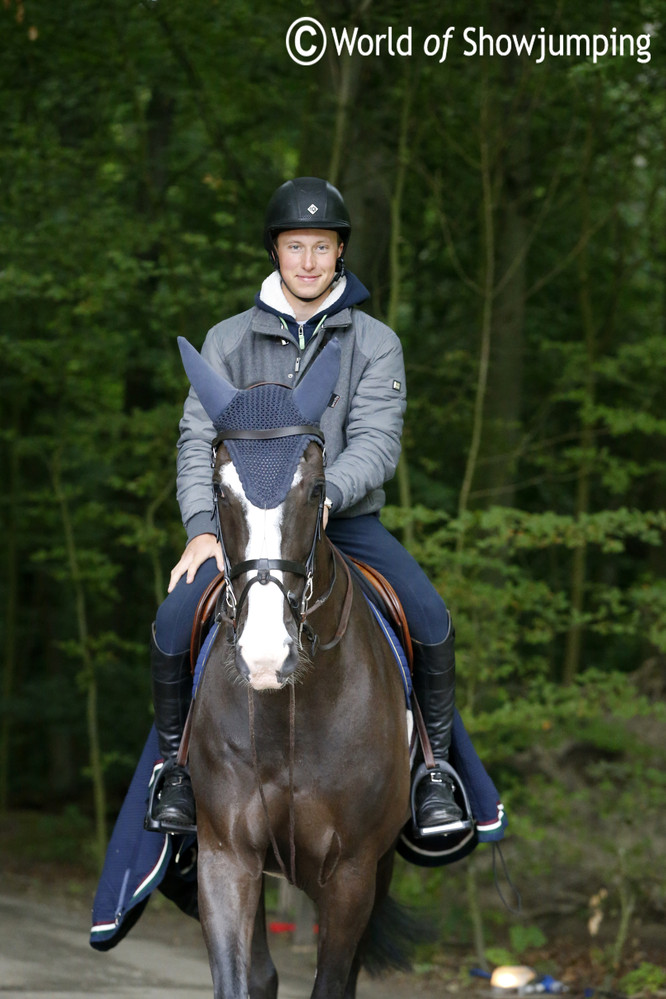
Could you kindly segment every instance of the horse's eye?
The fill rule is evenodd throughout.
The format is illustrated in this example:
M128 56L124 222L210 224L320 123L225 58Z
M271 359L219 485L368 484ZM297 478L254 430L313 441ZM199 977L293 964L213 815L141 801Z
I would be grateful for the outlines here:
M325 487L325 481L319 480L310 487L309 500L318 503L324 495Z
M219 504L228 505L228 498L224 491L223 487L221 483L215 480L213 487L216 500Z

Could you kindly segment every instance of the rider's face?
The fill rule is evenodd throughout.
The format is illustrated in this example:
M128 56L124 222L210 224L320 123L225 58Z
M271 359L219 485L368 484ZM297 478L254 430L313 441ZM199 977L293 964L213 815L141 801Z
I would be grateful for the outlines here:
M336 263L344 248L335 231L310 229L281 232L277 238L277 252L281 277L287 299L306 299L315 306L324 300L335 275Z

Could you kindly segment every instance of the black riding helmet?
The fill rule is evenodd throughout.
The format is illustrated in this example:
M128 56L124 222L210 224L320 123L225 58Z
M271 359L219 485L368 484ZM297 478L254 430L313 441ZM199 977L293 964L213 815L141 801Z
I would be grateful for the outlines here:
M332 230L338 233L346 251L351 233L350 217L340 192L327 181L312 177L303 177L285 182L274 193L269 202L266 212L264 230L264 243L273 264L277 267L278 263L274 240L280 232L296 229L315 229ZM342 255L337 262L338 277L344 272L344 263Z

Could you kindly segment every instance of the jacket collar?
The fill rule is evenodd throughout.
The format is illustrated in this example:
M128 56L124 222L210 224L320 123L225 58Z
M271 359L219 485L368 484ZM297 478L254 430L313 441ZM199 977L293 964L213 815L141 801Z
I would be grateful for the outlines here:
M283 324L276 313L269 312L255 305L252 311L252 330L264 334L291 338L291 333ZM327 328L335 327L337 329L350 326L352 322L352 308L346 308L325 319Z

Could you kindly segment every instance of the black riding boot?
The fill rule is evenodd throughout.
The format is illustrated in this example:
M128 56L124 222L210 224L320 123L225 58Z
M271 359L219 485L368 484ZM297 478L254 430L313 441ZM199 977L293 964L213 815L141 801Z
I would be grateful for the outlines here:
M164 830L173 832L190 830L196 823L195 803L189 775L185 768L177 764L176 759L191 699L192 683L189 651L175 655L169 655L163 652L156 643L153 630L151 637L151 673L154 710L154 721L157 731L160 752L165 762L162 771L162 782L157 799L154 803L152 818L161 825Z
M455 699L455 658L454 647L455 633L451 623L446 639L435 645L424 645L414 640L414 690L423 714L434 757L436 762L447 762L451 737ZM454 785L450 776L438 766L420 778L415 794L415 824L420 835L445 834L446 826L461 820L463 813L454 798Z

